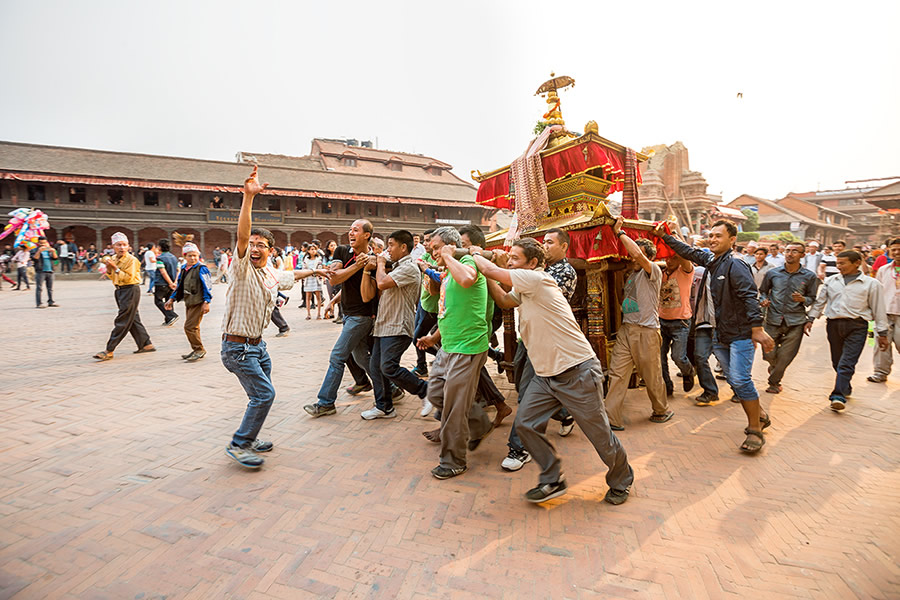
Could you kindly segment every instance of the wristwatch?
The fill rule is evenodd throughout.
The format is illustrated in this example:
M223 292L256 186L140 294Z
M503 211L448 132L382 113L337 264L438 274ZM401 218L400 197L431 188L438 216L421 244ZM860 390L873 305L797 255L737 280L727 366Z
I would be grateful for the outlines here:
M625 232L620 230L617 234L617 238L619 236L626 235Z

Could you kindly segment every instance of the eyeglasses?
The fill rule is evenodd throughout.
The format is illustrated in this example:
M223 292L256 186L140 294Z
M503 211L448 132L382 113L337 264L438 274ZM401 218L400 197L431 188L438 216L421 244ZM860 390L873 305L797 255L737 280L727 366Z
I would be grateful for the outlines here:
M270 247L266 244L256 244L250 243L248 247L261 250L267 249Z

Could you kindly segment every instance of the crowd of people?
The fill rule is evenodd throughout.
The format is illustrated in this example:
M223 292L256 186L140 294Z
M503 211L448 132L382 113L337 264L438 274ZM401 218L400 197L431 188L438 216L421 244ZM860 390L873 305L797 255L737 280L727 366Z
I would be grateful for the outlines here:
M235 249L218 249L216 281L193 243L184 244L180 261L172 253L167 239L148 246L140 259L132 253L126 235L117 232L112 238L113 255L101 258L119 309L105 349L93 356L99 361L111 360L119 343L130 333L140 353L156 351L138 311L145 273L165 327L179 319L173 303L183 301L186 311L184 330L191 350L181 358L192 363L206 356L199 325L211 306L215 281L227 283L220 355L225 368L237 377L249 399L243 418L225 452L243 467L259 468L273 444L258 437L275 397L264 330L272 321L282 337L290 330L280 312L294 283L301 281L307 317L339 307L341 331L333 347L316 401L303 407L311 418L332 417L346 367L355 381L346 391L352 395L373 391L374 405L359 412L362 420L390 419L398 415L394 404L407 393L421 401L421 417L433 416L440 424L422 435L440 448L432 476L443 481L467 471L467 457L512 411L485 368L489 360L503 361L496 334L504 309L518 311L519 335L513 365L518 407L500 468L515 472L533 459L541 468L537 485L524 496L535 504L565 494L567 486L558 452L546 435L550 420L559 422L559 436L569 435L577 424L608 468L606 501L617 505L627 500L635 476L619 436L626 428L626 391L638 381L650 401L648 421L662 425L675 416L669 401L675 391L669 360L675 365L685 393L702 388L692 400L697 406L713 407L722 401L717 378L726 380L747 418L739 450L755 454L766 444L765 429L773 423L750 374L758 346L768 366L766 394L779 394L787 371L815 320L824 314L836 382L827 400L832 411L843 412L852 393L851 381L874 320L875 349L871 382L885 382L893 364L892 345L900 352L900 238L888 240L886 256L870 277L863 272L864 256L838 242L821 252L817 242L737 248L735 225L725 220L714 223L704 239L678 239L661 223L647 236L631 237L617 218L611 229L629 259L621 294L621 318L606 373L575 319L569 303L576 289L578 273L568 261L569 235L559 228L545 232L541 243L527 237L514 242L508 250L485 250L485 236L477 226L440 227L419 236L402 229L391 232L379 246L371 222L359 218L348 230L349 245L309 243L300 248L276 248L273 234L251 224L253 198L264 189L255 170L245 183ZM59 253L43 240L33 260L50 263ZM408 368L401 363L409 348L416 348L416 364ZM674 253L658 262L659 239ZM52 306L52 267L48 290Z

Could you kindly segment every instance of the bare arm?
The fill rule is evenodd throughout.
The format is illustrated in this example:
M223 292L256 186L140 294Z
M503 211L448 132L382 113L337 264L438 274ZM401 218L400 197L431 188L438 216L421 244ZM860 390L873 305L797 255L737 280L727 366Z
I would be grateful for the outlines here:
M454 258L453 254L456 248L455 246L449 244L441 247L441 254L446 266L454 280L463 288L468 288L472 286L477 282L478 272L474 267L464 265Z
M358 271L364 268L368 262L369 258L368 254L359 254L354 263L345 268L339 269L333 272L330 278L331 285L336 285L341 284L354 275Z
M478 270L488 278L512 288L512 283L509 270L496 265L479 254L476 254L474 258Z
M376 260L377 260L375 278L375 282L377 285L378 290L384 291L391 288L396 287L396 283L386 272L386 260L383 255L379 255Z
M254 166L251 176L244 181L243 198L238 223L236 247L236 253L239 258L245 257L249 242L251 227L251 217L253 200L257 194L263 191L269 184L264 184L260 185L258 179L258 166Z
M652 274L652 263L644 254L636 242L626 235L619 235L621 230L624 219L621 216L617 218L612 230L633 260L635 260L642 269L649 274Z
M364 273L362 279L360 287L362 300L368 302L374 299L377 293L376 287L376 283L369 273Z

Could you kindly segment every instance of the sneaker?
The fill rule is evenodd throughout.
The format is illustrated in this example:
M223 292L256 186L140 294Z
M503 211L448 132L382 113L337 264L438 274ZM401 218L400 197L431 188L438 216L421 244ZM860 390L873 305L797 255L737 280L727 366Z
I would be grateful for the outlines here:
M373 390L371 383L368 383L363 385L355 384L346 388L345 390L348 394L354 396L366 392Z
M416 367L411 370L412 374L420 378L424 379L428 377L428 372L427 367L423 368Z
M565 494L567 491L567 486L562 477L559 482L540 485L526 492L525 497L526 500L533 503L541 503Z
M201 350L199 351L195 351L191 356L186 359L187 362L195 362L203 358L206 354L206 350Z
M361 412L360 415L362 419L367 420L372 420L382 418L392 418L396 417L396 410L392 408L390 412L385 412L377 407L372 407L372 408Z
M867 381L875 383L883 383L887 381L887 377L883 375L879 374L874 374L867 377Z
M420 416L427 417L433 411L434 407L430 401L424 398L422 408L420 412Z
M175 324L174 323L178 321L180 317L177 315L170 320L164 322L164 326L170 327Z
M462 474L467 471L467 467L456 468L452 469L443 467L439 465L430 471L434 477L440 480L445 480Z
M392 402L396 403L400 402L405 395L405 393L400 387L395 387L392 392L391 396Z
M567 437L573 430L575 425L575 421L573 417L569 417L569 418L561 422L559 432L560 437Z
M713 406L719 404L720 400L718 395L708 394L706 391L699 396L695 399L695 406Z
M278 332L275 337L287 337L290 333L290 329L286 329L288 330Z
M250 449L257 453L262 452L268 452L272 450L274 446L271 441L264 441L256 439L250 444Z
M630 487L622 491L618 490L609 489L604 498L605 501L613 505L621 505L627 500L630 493Z
M303 407L306 412L313 417L317 418L322 416L326 416L336 414L336 410L334 406L328 407L317 404L310 404Z
M264 459L260 457L252 450L248 447L244 448L230 443L226 448L226 454L241 465L245 467L255 469L260 467L264 464Z
M694 385L694 374L693 369L688 375L682 375L683 385L683 392L689 392L693 389Z
M343 324L343 321L341 317L339 317L333 320L334 325L335 324Z
M192 356L193 356L194 352L190 352L190 353L182 355L181 356L182 359L186 360Z
M830 407L833 411L838 412L843 411L846 406L846 400L837 396L832 396L830 399Z
M510 447L508 455L501 463L501 469L512 472L519 470L526 464L532 460L531 455L525 450L519 451Z
M60 305L56 303L52 302L49 302L47 306L50 307L59 307Z

